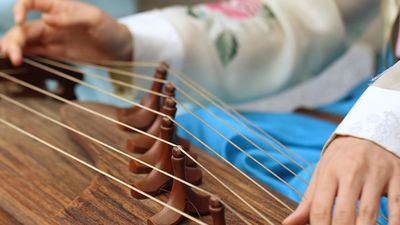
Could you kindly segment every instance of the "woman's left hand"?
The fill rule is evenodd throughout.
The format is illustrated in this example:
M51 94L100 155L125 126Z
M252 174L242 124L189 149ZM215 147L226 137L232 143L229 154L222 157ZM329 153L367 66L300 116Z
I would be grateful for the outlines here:
M296 211L283 222L284 225L300 225L309 224L327 225L331 224L338 225L375 225L379 215L380 201L382 196L387 196L389 201L389 225L400 225L400 158L389 152L377 145L369 141L352 137L338 137L329 146L317 166L314 174L309 186L303 199Z

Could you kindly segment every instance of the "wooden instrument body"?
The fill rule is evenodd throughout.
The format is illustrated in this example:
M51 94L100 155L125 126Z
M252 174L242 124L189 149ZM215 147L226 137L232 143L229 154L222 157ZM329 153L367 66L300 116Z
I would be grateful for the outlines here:
M16 224L39 225L52 224L146 224L149 218L164 208L150 199L138 200L132 197L128 189L59 154L48 147L0 123L0 224ZM45 141L69 153L130 184L144 176L131 173L128 167L130 159L116 153L79 135L4 100L0 100L0 117ZM64 105L53 99L22 96L18 93L13 99L44 114L107 144L124 151L127 140L135 134L120 128L114 123L69 105ZM198 148L192 147L191 151L197 153L199 162L206 167L259 211L268 217L275 224L279 224L289 214L289 210L283 206L228 165ZM203 181L200 187L219 196L228 204L240 213L253 224L268 224L203 170ZM81 105L109 117L117 119L117 109L113 107L94 103L78 103ZM226 224L243 224L241 220L226 209ZM296 205L273 190L268 190L294 209ZM25 73L17 75L22 79L27 80L38 74ZM211 216L201 216L201 220L212 225ZM165 202L168 200L168 192L156 197ZM52 76L44 74L42 80ZM195 224L186 220L182 224ZM40 87L43 81L35 81ZM4 60L0 65L0 69L4 67Z

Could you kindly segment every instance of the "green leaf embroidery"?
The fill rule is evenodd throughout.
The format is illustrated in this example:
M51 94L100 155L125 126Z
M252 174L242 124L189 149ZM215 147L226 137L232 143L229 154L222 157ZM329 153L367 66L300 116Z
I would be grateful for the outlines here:
M187 14L192 17L199 19L205 19L206 16L204 12L199 9L198 7L194 6L189 6L187 10Z
M271 9L268 5L263 5L262 8L262 13L263 17L268 18L268 19L275 18L275 16L272 10Z
M230 32L222 32L218 37L216 41L216 46L221 61L225 66L231 62L236 56L238 52L238 49L239 45L237 40L234 34Z

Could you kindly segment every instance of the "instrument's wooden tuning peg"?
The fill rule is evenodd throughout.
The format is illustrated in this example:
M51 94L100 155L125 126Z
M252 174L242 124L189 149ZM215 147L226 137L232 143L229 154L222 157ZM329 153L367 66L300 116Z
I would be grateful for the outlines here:
M197 215L205 215L209 214L209 202L210 196L206 196L200 195L196 193L190 188L186 185L177 180L173 180L172 189L167 204L181 211L186 212ZM183 216L170 209L165 206L160 212L153 216L148 220L148 225L175 225L182 221L185 218ZM173 155L171 158L174 174L175 176L180 178L184 180L186 179L185 168L185 156L179 148L175 147L173 149Z
M213 220L213 225L226 225L225 216L225 208L221 203L220 199L216 196L211 196L209 202L209 210Z
M126 150L133 153L142 154L147 152L156 142L156 140L148 135L140 134L134 136L128 140L126 146ZM175 118L176 112L177 110L175 101L171 98L169 98L164 101L163 106L161 110L162 113L172 118ZM158 137L160 133L160 128L162 120L162 116L158 116L156 120L152 125L146 132L148 134Z
M154 149L160 146L153 146L156 144L156 140L148 135L141 134L137 134L128 140L126 144L126 150L133 153L142 154L147 153L150 149ZM170 97L165 99L161 112L169 117L174 119L177 111L176 103L174 98ZM151 127L145 133L158 137L160 133L160 129L161 123L163 116L158 116L158 117ZM185 139L177 137L174 132L174 137L173 142L176 143L186 149L190 150L191 145L189 141ZM192 160L188 160L188 165L195 166ZM197 160L197 155L193 154L192 156Z
M149 172L144 178L134 183L134 186L143 191L151 195L157 195L167 188L171 180L170 177L156 170L146 166L136 161L132 160L129 165L132 172L138 173ZM150 152L154 154L154 155L149 154L144 157L139 157L139 159L145 162L151 164L147 161L157 160L153 165L160 170L164 171L168 173L172 174L173 170L171 159L172 151L172 145L160 141L156 143L158 148L156 152ZM161 129L161 138L167 142L171 142L174 134L174 125L172 121L168 118L164 118L162 122ZM193 184L197 185L201 184L202 180L202 173L199 168L187 167L184 165L187 181ZM133 191L132 194L135 198L142 198L145 197L138 193Z
M169 156L167 159L161 156L168 150L164 150L170 145L166 143L159 140L157 140L150 149L138 158L142 161L154 166L155 166L161 161L165 161L165 163L170 163ZM168 118L164 117L160 126L160 133L158 137L162 140L172 143L174 143L175 127L172 121ZM189 182L199 185L201 182L201 170L196 169L196 164L191 160L187 160L188 172L187 177L188 175ZM151 168L143 164L131 159L129 167L132 172L138 174L145 173L149 173L153 170ZM190 152L189 148L185 148L182 146L189 155L197 161L197 154ZM174 129L166 129L166 125L167 127L171 123Z
M157 117L157 114L149 111L147 109L136 106L126 109L121 109L117 110L117 117L120 122L124 123L141 130L145 130L149 128L153 124ZM144 97L140 103L141 105L156 111L160 110L161 96L153 93L162 93L162 89L164 85L164 81L167 79L168 67L165 63L162 63L157 69L154 76L155 80L153 82L151 89L152 93L150 93ZM119 126L125 130L132 131L124 127Z
M164 88L164 94L169 97L175 99L176 97L176 89L174 84L172 83L167 83ZM189 141L176 135L176 139L175 143L182 146L184 150L185 149L190 150L190 147L191 145ZM195 167L196 165L193 161L188 159L187 161L187 165L190 166ZM196 160L197 159L197 155L193 153L192 158L193 156Z
M175 98L176 94L176 89L174 84L169 82L169 83L166 84L164 88L164 93L166 96Z
M155 143L152 149L156 149L148 152L140 157L138 158L142 161L161 169L166 172L172 171L171 158L171 152L172 146L166 142L170 142L171 142L174 134L174 125L172 121L167 118L163 118L161 126L161 132L160 139L164 140L164 142L158 141ZM137 173L147 173L152 171L152 169L138 162L131 160L129 167L132 172ZM144 181L149 179L156 174L160 176L157 171L151 173L137 184L145 182ZM169 177L162 175L168 179ZM142 189L143 191L146 189Z

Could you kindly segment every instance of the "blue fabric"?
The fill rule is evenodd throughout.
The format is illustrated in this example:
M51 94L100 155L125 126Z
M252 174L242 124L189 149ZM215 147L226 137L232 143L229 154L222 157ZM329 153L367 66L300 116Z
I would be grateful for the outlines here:
M254 113L248 112L243 115L268 133L312 164L315 165L318 161L320 157L322 147L336 128L336 124L312 118L307 116L294 113ZM232 162L238 167L256 177L261 181L297 201L301 199L283 183L277 181L272 175L268 173L261 167L239 151L235 147L218 135L212 130L204 125L189 114L184 114L178 117L178 121L211 147L216 150L224 157ZM296 179L281 166L249 143L204 110L196 110L195 113L204 120L226 136L229 140L235 143L268 167L277 172L284 180L293 182L298 187L300 187ZM217 108L211 107L209 109L239 131L243 131L243 135L249 138L279 161L297 173L301 172L300 167L295 164L280 153L264 142ZM322 111L344 115L349 111L356 101L368 86L368 82L363 82L344 98L335 103L323 106L318 109ZM190 136L180 129L179 134L190 140L197 145L204 149L204 147ZM308 165L301 163L304 167ZM288 155L293 155L289 151Z
M263 129L291 149L299 154L308 161L313 164L317 163L320 157L320 150L337 126L334 124L305 116L290 113L286 114L258 113L245 113L246 118L257 124ZM198 122L189 114L184 114L178 118L178 121L211 147L216 150L225 158L242 170L247 173L284 194L292 193L292 191L285 185L277 180L256 163L210 129L202 125ZM203 110L197 110L195 113L225 135L230 140L238 145L249 154L260 161L264 165L274 171L287 182L293 179L293 175L289 173L276 162L272 160L230 129ZM300 167L296 166L288 159L258 138L257 136L247 130L216 108L210 108L212 111L238 130L244 131L243 135L249 138L267 152L278 161L286 165L296 173L301 172ZM203 149L205 148L185 132L180 130L179 134L188 139ZM300 198L292 198L297 200Z
M120 107L129 107L131 104L111 96L92 89L86 86L82 85L78 85L75 91L80 101L99 102L99 103L110 104ZM84 76L84 81L105 91L113 93L114 90L110 82L93 77L89 76ZM78 68L85 73L89 74L93 74L100 75L104 77L109 77L109 74L107 72L88 68L81 67L83 68Z
M334 103L318 107L317 110L324 112L335 114L343 116L347 115L347 114L353 106L358 98L359 98L364 91L368 88L370 82L369 80L362 83L358 86L353 89L350 93L338 101Z
M335 129L337 125L332 123L293 113L250 113L248 112L243 115L251 121L302 157L312 164L308 167L304 163L300 163L310 171L313 171L320 157L323 146ZM195 114L211 125L226 136L229 140L236 144L268 168L269 168L286 181L294 188L302 193L304 193L311 178L310 174L303 170L283 155L261 140L257 136L250 132L220 110L211 106L209 109L239 131L243 131L243 135L247 137L253 141L278 161L281 162L300 176L302 179L297 178L268 156L261 152L218 120L204 110L195 110ZM244 154L237 150L234 146L189 114L183 114L178 117L179 124L180 123L216 151L231 162L237 167L248 174L293 200L298 202L301 200L301 196L264 169ZM348 94L337 102L319 107L318 110L342 115L346 115L361 95L367 88L370 81L365 81ZM178 134L192 141L200 148L207 149L198 142L189 135L180 129ZM387 216L386 198L383 201L381 210L383 215ZM381 224L387 224L387 222L380 217ZM300 179L308 181L305 183ZM292 155L289 151L288 155Z

